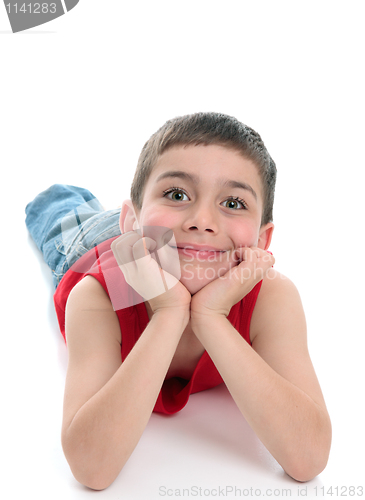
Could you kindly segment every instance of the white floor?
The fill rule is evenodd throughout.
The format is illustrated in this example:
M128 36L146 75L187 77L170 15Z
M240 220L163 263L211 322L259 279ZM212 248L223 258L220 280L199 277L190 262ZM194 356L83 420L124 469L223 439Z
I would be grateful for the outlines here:
M225 8L221 2L187 2L173 8L171 2L118 3L111 12L94 0L79 3L71 13L28 33L10 34L7 18L0 8L0 38L1 48L0 111L1 217L2 348L0 352L1 388L1 498L18 500L36 495L39 500L99 498L129 500L189 497L205 498L274 496L281 498L330 498L359 496L364 485L364 312L363 218L364 124L363 3L354 1L345 6L331 2L307 2L305 7L286 1L255 3L233 0ZM261 132L279 170L274 216L276 227L272 246L277 268L293 280L300 291L307 317L309 348L333 423L333 443L329 463L323 474L307 484L300 484L287 477L244 421L224 386L192 396L184 410L172 417L153 415L136 449L121 474L109 489L97 493L80 486L71 474L61 448L60 433L67 351L60 334L53 306L51 274L24 227L24 207L37 194L57 181L89 188L107 208L115 208L127 197L139 151L148 137L170 117L200 110L216 110L236 116Z

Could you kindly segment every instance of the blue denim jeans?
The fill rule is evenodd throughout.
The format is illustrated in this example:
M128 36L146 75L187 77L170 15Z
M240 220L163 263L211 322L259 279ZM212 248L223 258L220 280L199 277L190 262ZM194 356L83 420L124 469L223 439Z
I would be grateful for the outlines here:
M89 250L105 240L121 234L119 226L120 208L112 210L105 211L98 200L86 189L69 185L55 184L40 194L26 206L26 225L34 241L41 252L45 261L52 271L54 284L56 288L67 271L77 260Z

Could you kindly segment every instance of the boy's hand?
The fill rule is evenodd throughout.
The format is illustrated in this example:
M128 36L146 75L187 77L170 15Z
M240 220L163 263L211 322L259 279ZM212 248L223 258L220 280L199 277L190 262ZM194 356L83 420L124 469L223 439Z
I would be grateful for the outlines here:
M191 315L192 319L202 319L207 315L223 315L227 317L232 307L250 292L256 284L264 278L268 271L274 264L275 260L272 254L264 250L254 247L246 247L235 250L235 258L238 263L225 274L206 285L200 291L193 295L191 303Z
M181 271L178 254L175 248L166 244L171 238L172 232L169 233L170 238L166 238L165 228L156 227L151 234L155 239L147 236L143 237L136 231L131 231L114 240L111 246L114 255L127 283L150 304L153 313L162 310L173 310L189 311L191 299L191 294L179 280ZM156 261L160 262L161 266Z

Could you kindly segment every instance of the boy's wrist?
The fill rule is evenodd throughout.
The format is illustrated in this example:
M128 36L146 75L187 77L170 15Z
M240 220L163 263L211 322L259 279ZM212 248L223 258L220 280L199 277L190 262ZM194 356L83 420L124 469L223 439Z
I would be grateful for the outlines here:
M210 324L215 324L220 321L224 321L228 318L224 315L216 311L211 311L205 310L207 311L192 311L190 317L191 321L191 325L193 329L196 334L200 330L206 330Z
M154 318L164 321L171 318L176 321L174 322L179 322L186 327L189 321L190 317L190 313L189 308L169 307L161 308L154 311L151 320Z

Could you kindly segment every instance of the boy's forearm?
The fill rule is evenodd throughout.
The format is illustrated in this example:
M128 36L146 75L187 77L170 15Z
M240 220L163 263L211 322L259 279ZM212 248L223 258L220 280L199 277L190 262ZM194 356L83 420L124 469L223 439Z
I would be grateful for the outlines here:
M102 389L80 408L70 425L63 439L64 448L69 448L67 454L73 474L80 482L94 489L103 489L114 481L137 444L153 410L157 398L178 343L188 321L188 314L176 313L170 312L155 314L134 347L118 370Z
M195 321L192 317L192 327L196 335L207 351L218 370L242 414L266 447L289 475L300 481L307 481L322 471L326 464L331 431L328 416L307 394L274 371L241 336L225 317L218 315Z

